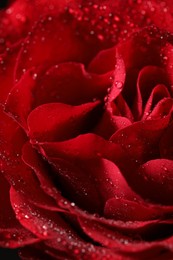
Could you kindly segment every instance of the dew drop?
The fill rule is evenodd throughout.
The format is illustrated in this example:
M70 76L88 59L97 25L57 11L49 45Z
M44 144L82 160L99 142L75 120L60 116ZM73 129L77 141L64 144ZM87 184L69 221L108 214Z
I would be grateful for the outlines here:
M52 17L50 15L48 18L48 21L52 21Z
M79 254L80 253L79 249L74 249L74 254Z
M123 87L123 83L119 81L118 81L114 84L116 84L117 89L121 89Z
M120 18L116 15L115 17L114 15L114 19L116 22L120 22Z
M100 41L103 41L104 40L104 36L102 34L98 34L97 36Z
M38 75L35 73L34 73L32 78L34 79L32 80L36 80L36 79Z

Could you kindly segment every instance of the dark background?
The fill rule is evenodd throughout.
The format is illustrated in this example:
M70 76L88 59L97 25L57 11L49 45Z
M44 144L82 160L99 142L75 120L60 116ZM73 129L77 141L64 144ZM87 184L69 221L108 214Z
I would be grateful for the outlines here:
M18 260L20 259L18 255L17 250L9 249L4 249L0 248L0 259L3 260L9 259L12 260Z
M9 259L12 260L18 260L20 259L18 255L17 250L9 249L4 249L0 248L0 259L3 260ZM10 1L4 0L0 0L0 9L2 9L8 6L8 5Z
M0 0L0 8L4 8L8 5L10 1L6 0Z

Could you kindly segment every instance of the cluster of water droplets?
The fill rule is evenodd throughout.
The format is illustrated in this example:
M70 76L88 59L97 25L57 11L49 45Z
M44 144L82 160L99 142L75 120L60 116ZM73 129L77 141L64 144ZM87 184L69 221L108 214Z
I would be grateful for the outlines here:
M116 43L120 37L124 40L133 32L137 31L139 27L149 26L152 24L152 20L150 18L150 12L155 12L155 7L150 1L146 1L145 5L142 1L129 1L126 5L122 2L118 4L111 3L99 3L96 1L93 2L91 1L78 5L78 7L66 7L65 11L75 18L80 25L82 25L82 30L86 31L86 37L90 38L95 37L101 42L109 42ZM168 11L163 2L164 12Z

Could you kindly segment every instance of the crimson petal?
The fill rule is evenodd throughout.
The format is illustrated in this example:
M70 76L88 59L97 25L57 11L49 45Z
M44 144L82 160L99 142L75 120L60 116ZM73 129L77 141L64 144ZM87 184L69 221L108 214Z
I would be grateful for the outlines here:
M173 164L172 160L162 159L156 159L146 162L145 164L141 165L138 171L138 174L137 178L139 179L140 190L139 188L138 191L142 196L158 203L164 204L166 205L173 204L173 195L172 197L173 189L172 179L173 175ZM142 185L140 185L141 182Z
M16 59L19 51L20 43L17 44L13 46L7 52L1 55L0 56L0 76L1 80L0 93L0 103L3 104L4 104L9 93L14 83L14 70L16 62Z
M0 191L1 189L0 203L1 207L0 208L0 246L2 247L6 247L15 248L29 244L35 243L35 242L39 241L34 235L27 230L24 229L17 220L15 216L14 212L11 206L9 190L10 186L1 173L0 176Z
M170 110L168 114L169 115L167 115L160 119L156 120L148 120L137 122L125 128L121 129L111 136L110 140L111 140L115 143L121 144L122 146L133 160L137 162L144 162L149 158L158 156L159 151L158 146L161 137L168 125L170 120L171 112Z
M48 16L44 19L37 23L35 27L27 38L21 51L18 59L16 71L16 78L19 79L23 73L23 70L27 70L32 67L43 64L49 64L49 66L67 61L88 62L95 53L98 46L94 46L90 49L88 45L89 43L84 40L81 35L76 33L76 21L73 16L65 13L59 16Z
M79 106L72 106L61 103L51 103L42 105L33 110L30 114L28 118L29 135L31 139L38 141L52 141L68 139L80 134L80 132L85 131L92 129L92 121L91 116L96 113L100 104L99 100L95 102L83 104Z

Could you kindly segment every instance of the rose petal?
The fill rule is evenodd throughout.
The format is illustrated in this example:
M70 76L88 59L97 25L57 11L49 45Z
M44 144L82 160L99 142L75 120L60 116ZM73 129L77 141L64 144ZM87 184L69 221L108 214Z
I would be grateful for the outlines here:
M57 214L40 209L35 207L27 201L13 189L11 189L10 193L11 197L11 201L17 217L24 227L28 229L38 237L44 240L45 245L54 248L63 252L64 251L66 252L71 251L71 255L75 254L74 248L80 248L90 246L85 243L82 243L82 240L80 238L68 224Z
M124 62L121 56L117 50L116 55L116 60L114 74L113 79L113 83L110 89L108 89L108 93L106 103L107 107L111 112L111 102L115 100L115 99L121 92L122 91L125 79L125 75L126 77Z
M61 251L62 250L57 250L53 248L49 247L42 242L38 244L30 246L25 246L25 247L20 249L19 251L19 255L22 260L31 260L31 258L35 258L45 260L54 260L52 259L65 260L63 259L71 260L71 256L70 256L69 252ZM44 250L43 252L43 248L44 246Z
M94 178L89 170L84 163L75 161L76 162L70 162L66 160L59 158L50 158L49 161L53 166L55 172L53 176L56 183L63 196L67 198L81 207L90 212L101 212L103 206L102 203L100 196L99 191L96 187L96 182L95 184Z
M22 71L34 66L44 64L48 64L50 65L60 63L67 61L85 62L89 61L96 51L98 47L97 45L93 46L89 48L90 43L86 39L84 40L82 34L76 34L76 21L72 15L63 13L61 16L49 16L45 19L39 22L32 31L28 37L20 53L18 60L16 71L16 78L19 79L23 73Z
M23 228L17 220L15 216L14 212L11 206L9 192L10 186L1 173L0 176L0 191L1 189L0 203L1 207L0 208L0 246L2 247L6 247L15 248L29 244L34 243L38 241L39 240L28 231Z
M70 63L63 63L55 66L48 70L44 76L40 80L38 77L38 83L36 87L33 91L35 99L34 107L44 103L60 102L72 105L77 105L93 101L93 99L103 99L106 93L107 89L111 83L110 77L113 72L111 71L105 74L99 75L92 73L88 73L85 69L83 64L78 63L74 63L68 62Z
M173 203L172 189L173 185L172 183L173 167L173 163L171 160L163 159L156 159L147 162L140 167L138 171L138 175L137 177L139 182L139 186L137 187L138 191L142 196L158 203L162 203L163 204L168 205ZM140 185L140 189L138 188Z
M103 115L101 119L95 127L93 132L98 135L106 139L108 139L118 130L122 128L124 128L130 125L131 125L131 121L127 118L125 117L112 115L112 113L111 112L106 110ZM106 124L106 128L105 130L105 126Z
M140 230L141 233L136 232L136 239L132 238L131 235L134 236L135 233L132 231L130 231L126 233L125 230L122 230L101 224L99 222L95 221L88 220L84 218L79 218L79 221L82 228L87 235L91 237L94 241L98 242L106 247L112 248L116 248L118 247L120 251L124 254L132 255L134 258L136 254L137 255L141 258L144 252L148 251L148 255L158 254L159 255L161 250L167 249L170 253L172 251L169 245L171 245L172 238L168 238L162 241L163 240L157 241L149 241L141 240L140 236L144 237L149 233L148 235L152 233L156 232L153 227L155 226L155 228L159 230L159 228L164 229L162 228L172 228L172 226L171 225L167 227L164 223L158 223L154 225L153 224L155 223L150 222L149 226L149 230ZM160 233L164 231L160 230Z
M115 143L121 144L128 154L134 161L139 162L144 162L149 159L157 157L159 152L158 146L160 138L167 127L169 123L171 111L169 114L162 118L157 120L149 120L137 122L125 128L121 129L114 134L110 139L111 140Z
M119 199L120 198L112 198L107 201L104 209L104 213L107 218L109 218L126 221L137 221L135 220L142 221L149 220L153 219L160 218L162 214L161 213L159 209L152 207L148 207L150 206L141 203L141 200L139 204L139 202L127 200L123 198Z
M140 118L142 115L144 105L146 102L151 93L153 88L157 85L159 84L163 84L168 85L168 81L166 77L166 74L164 70L158 67L154 66L145 66L140 72L137 81L137 93L136 98L134 103L133 112L134 113L136 118Z
M87 133L89 134L83 134L76 137L72 139L60 142L52 142L42 143L38 144L38 148L42 155L49 158L62 158L67 159L72 162L76 160L91 160L99 158L104 158L115 162L118 167L120 162L124 163L124 159L127 159L126 155L121 147L121 145L112 143L106 140L101 137L91 133Z
M173 159L173 142L172 135L173 127L173 123L171 123L165 131L160 141L160 153L162 158Z
M115 116L117 115L121 115L119 116L125 117L131 122L135 121L134 120L134 118L130 109L126 102L121 94L119 94L115 100L115 101L111 103L112 108L112 112Z
M44 160L43 159L38 152L34 149L33 148L30 143L26 143L23 147L22 152L22 158L26 165L28 165L35 173L40 183L42 190L57 201L58 201L63 198L62 197L59 192L56 188L52 180L49 175L49 171L51 170L49 164Z
M168 39L163 32L156 28L149 27L143 29L136 33L132 36L127 41L121 42L120 43L118 47L118 51L119 53L122 57L124 61L125 67L127 71L134 68L138 69L138 71L145 67L146 66L150 65L151 66L156 66L160 67L162 64L162 59L159 54L160 54L161 47L168 41Z
M7 117L6 114L1 111L0 116L2 121L0 135L1 144L0 163L2 173L9 182L18 192L26 196L29 200L38 205L45 208L50 209L56 209L56 203L49 197L43 192L38 181L35 177L33 171L27 166L23 162L21 158L21 151L23 146L26 141L26 137L24 133L11 118ZM39 190L39 196L37 195Z
M6 102L6 111L10 113L14 118L16 120L27 130L26 121L27 117L31 110L40 105L45 103L60 102L72 105L77 105L92 101L98 99L103 99L107 89L111 82L109 78L112 72L102 75L90 74L86 72L82 64L74 63L63 63L53 67L45 73L43 65L36 69L34 68L26 72L20 80L13 88L10 93ZM23 98L25 98L25 102L23 102Z
M68 139L73 137L83 132L89 131L93 126L93 120L97 121L98 113L100 103L101 102L97 101L95 102L83 104L79 106L72 106L61 103L51 103L42 105L33 110L30 114L28 118L29 135L31 139L39 141L52 141Z
M173 108L173 102L172 98L163 98L155 107L151 113L148 117L147 119L157 119L155 120L159 119L164 118L167 114L171 112Z
M12 47L4 54L0 55L0 76L1 80L0 93L0 103L3 105L14 83L14 70L16 59L17 56L19 51L20 44L21 43L17 44Z
M88 67L88 70L95 73L102 74L111 71L115 69L116 59L116 51L115 47L112 48L100 51L94 58L90 63Z
M154 87L148 100L145 106L144 112L143 115L142 120L145 120L151 112L153 108L157 105L158 102L162 100L162 99L166 97L170 97L169 91L168 90L165 85L162 85L160 84L155 87Z
M5 108L6 112L10 114L27 132L27 124L26 120L28 115L32 108L33 98L33 90L36 84L35 77L34 75L43 74L41 73L42 69L41 68L37 69L38 70L32 68L25 73L20 80L11 90L9 94L5 104ZM22 101L25 100L25 102Z

